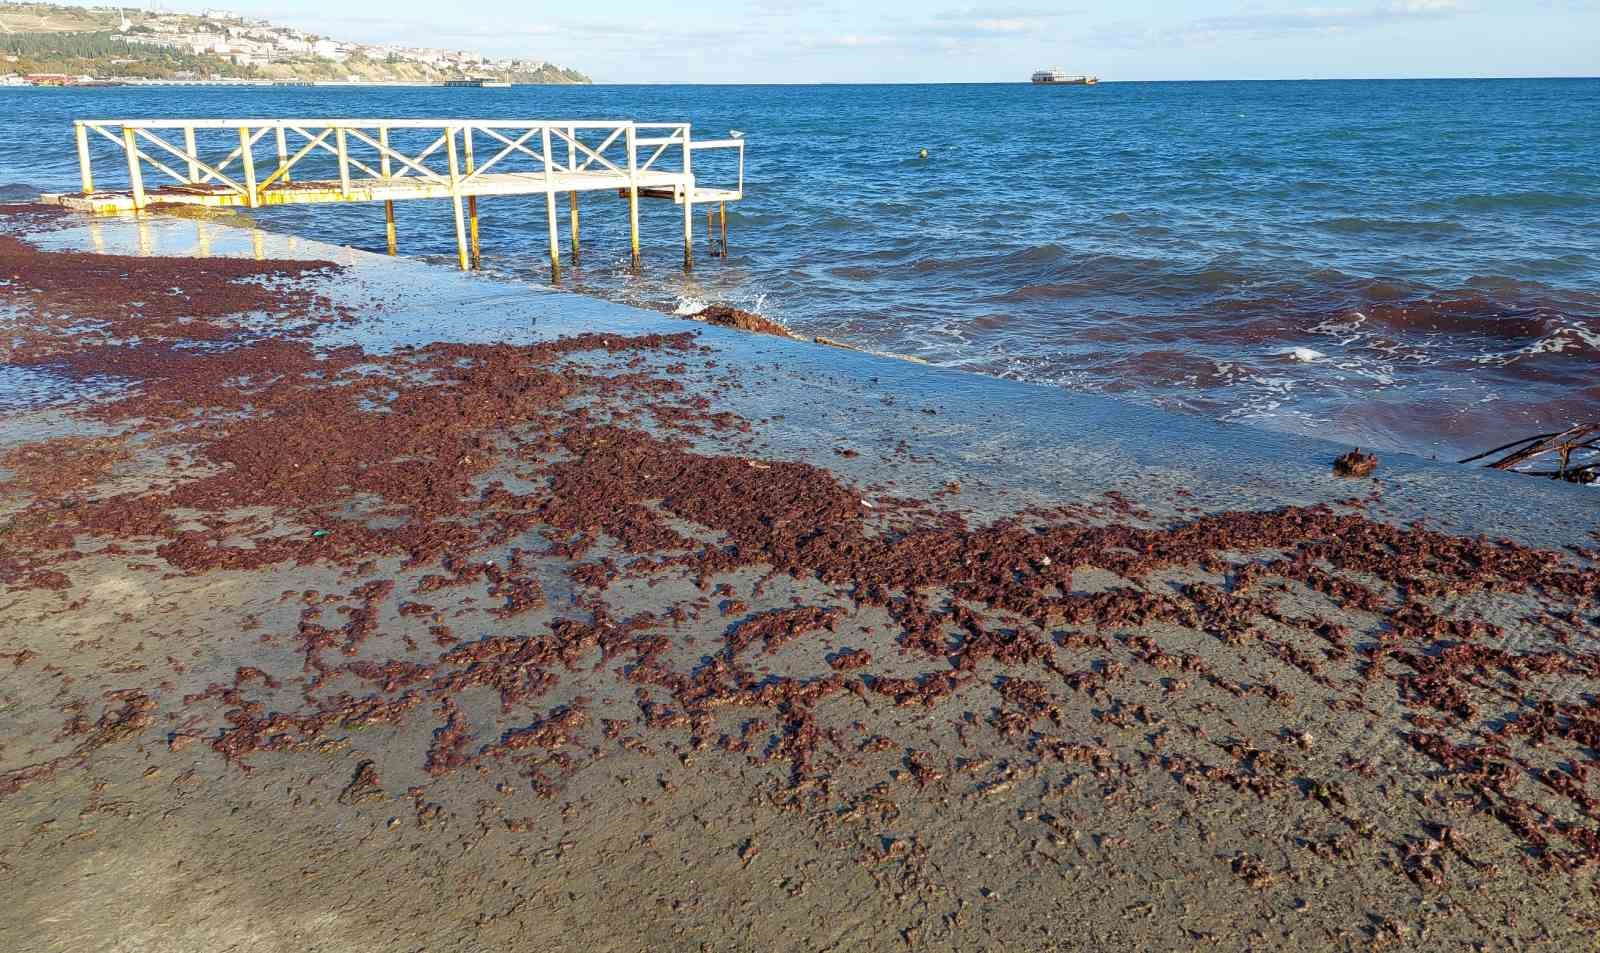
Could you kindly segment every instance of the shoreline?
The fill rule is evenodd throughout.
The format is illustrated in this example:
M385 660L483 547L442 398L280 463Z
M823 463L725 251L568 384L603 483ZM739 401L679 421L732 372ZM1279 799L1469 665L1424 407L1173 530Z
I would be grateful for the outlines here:
M1075 394L1087 394L1134 402L1161 413L1197 416L1220 424L1242 426L1291 437L1319 437L1285 423L1237 413L1249 405L1242 405L1221 416L1179 403L1183 409L1174 410L1158 389L1143 393L1135 389L1132 397L1120 391L1012 376L1003 367L987 367L955 352L932 359L904 351L791 328L783 320L757 310L748 310L713 296L710 300L695 296L647 300L618 294L616 289L595 284L543 283L533 275L499 264L474 268L477 279L514 284L537 291L569 294L633 309L787 337L797 340L996 379L1066 389ZM1402 454L1452 466L1466 464L1487 470L1495 454L1484 451L1498 440L1509 446L1532 441L1531 435L1543 427L1554 435L1565 429L1580 429L1584 416L1559 417L1564 423L1529 424L1532 429L1522 432L1499 432L1468 442L1461 440L1430 448L1403 441L1388 431L1363 432L1345 427L1343 434L1319 438L1331 443L1373 449L1385 455ZM157 206L154 213L190 222L197 228L247 229L288 240L290 249L298 243L320 244L323 240L288 230L277 230L254 219L247 209L205 210L182 205ZM1278 356L1310 364L1328 361L1328 354L1297 346L1275 352ZM433 267L449 260L445 253L400 255L404 260ZM208 255L211 243L203 237L196 241L177 235L175 244ZM380 255L380 250L340 243L335 247L365 254ZM43 192L40 200L51 206L67 193ZM138 241L147 253L156 249L147 236ZM1600 485L1592 478L1568 480L1583 485ZM1527 473L1529 468L1521 464L1508 472ZM1575 464L1581 470L1592 470L1593 463ZM1384 316L1384 305L1370 309ZM1356 318L1364 323L1369 316L1357 313ZM1449 302L1449 295L1442 292L1439 300Z
M3 597L16 625L0 633L8 727L0 740L0 808L11 948L469 949L523 945L565 949L1235 948L1257 933L1284 949L1452 948L1471 939L1561 949L1589 934L1597 909L1592 723L1581 700L1600 686L1594 495L1577 488L1386 453L1373 478L1335 478L1338 445L712 325L291 238L219 229L209 259L107 260L99 277L44 267L53 255L138 253L141 225L41 224L9 361L95 388L111 372L139 387L6 421ZM29 449L15 439L87 423L102 429ZM157 244L180 256L181 222L156 220Z

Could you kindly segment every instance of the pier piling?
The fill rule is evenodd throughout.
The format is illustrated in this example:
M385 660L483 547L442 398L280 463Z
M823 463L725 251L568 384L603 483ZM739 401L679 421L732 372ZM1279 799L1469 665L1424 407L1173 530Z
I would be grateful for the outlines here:
M688 181L683 186L682 194L684 217L684 267L686 271L693 268L693 194L694 190L691 165L692 150L687 144L689 131L685 129L684 170Z
M254 142L250 130L242 126L239 130L240 146L240 153L247 192L247 207L254 208L259 205L259 193L257 186L253 156L253 148Z
M467 198L467 206L469 221L469 233L472 264L474 268L481 268L481 256L478 208L478 197L470 194ZM468 178L472 177L475 171L474 147L472 131L469 127L463 130L465 169Z
M580 212L578 190L569 191L569 210L571 241L571 260L574 265L578 265L580 258ZM577 129L569 127L567 131L568 141L568 169L577 169Z
M553 281L559 281L561 268L559 249L559 233L555 192L553 188L547 188L545 192L549 250ZM552 172L551 135L550 130L547 125L542 131L543 161L546 184L550 186L553 182Z
M625 132L626 148L626 168L628 193L632 268L638 270L641 265L641 251L639 233L639 216L638 211L639 195L637 161L637 150L638 146L636 128L630 125Z
M200 169L197 154L195 127L189 126L184 128L184 139L188 173L191 180L200 181Z
M397 255L397 239L394 200L385 198L386 237L388 254L392 256ZM391 158L389 150L388 127L379 127L378 136L380 159L380 167L382 178L386 180L391 177ZM289 172L285 169L283 178L287 181ZM280 144L282 141L282 132L280 126Z
M578 193L572 190L569 194L570 209L569 210L571 239L571 260L574 265L578 265L580 258L580 211Z
M341 195L348 199L351 185L347 133L345 129L338 129L335 133L338 163L338 169Z
M142 210L148 204L143 182L140 158L134 130L128 126L124 126L122 131L129 165L129 175L133 206L136 211Z
M629 207L631 242L631 258L633 266L637 269L641 264L641 251L639 233L639 195L637 185L632 185L629 191Z
M460 169L456 143L457 129L453 126L446 129L445 134L450 190L453 207L458 253L458 263L461 270L470 270L470 261L466 230L463 195L460 190Z
M470 261L465 228L464 201L460 196L454 196L452 200L458 249L458 263L461 270L470 270Z
M94 191L94 182L92 172L92 164L89 152L88 137L88 128L81 122L76 122L75 127L75 134L76 144L80 166L80 182L83 195L91 195Z
M278 170L284 183L291 181L290 174L288 170L289 158L286 132L283 126L279 125L276 129L276 147L278 162ZM192 127L190 127L192 135Z

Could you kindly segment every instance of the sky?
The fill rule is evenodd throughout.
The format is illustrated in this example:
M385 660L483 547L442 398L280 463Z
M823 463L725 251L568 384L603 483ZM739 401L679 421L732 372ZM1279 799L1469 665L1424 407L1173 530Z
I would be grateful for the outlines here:
M857 2L778 0L566 0L477 0L472 4L444 5L416 0L237 0L227 8L349 40L440 46L539 58L583 70L599 82L636 83L978 82L1024 80L1034 69L1051 66L1122 80L1560 76L1600 76L1600 0L1056 0L997 0L948 5L936 0ZM167 0L169 10L200 9Z

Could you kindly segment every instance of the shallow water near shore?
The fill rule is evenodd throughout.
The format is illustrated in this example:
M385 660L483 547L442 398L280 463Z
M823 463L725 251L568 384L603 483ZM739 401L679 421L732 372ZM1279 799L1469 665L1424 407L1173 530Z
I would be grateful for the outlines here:
M962 504L988 520L1068 498L1127 490L1133 473L1151 511L1170 518L1196 502L1223 509L1275 504L1313 505L1346 499L1357 484L1330 478L1330 462L1345 447L1319 436L1272 433L1250 425L1178 414L1105 395L1065 393L1040 385L721 328L489 275L460 276L453 267L382 256L293 236L174 218L122 216L59 226L30 236L28 242L47 252L83 250L170 258L215 257L330 260L348 269L320 287L328 301L364 317L317 327L308 339L323 351L353 345L375 354L444 340L474 344L526 344L593 331L629 334L705 329L739 365L771 376L765 390L741 395L742 413L785 422L763 439L766 449L826 467L856 471L861 482L929 494L953 477L967 485ZM1588 488L1430 460L1421 455L1387 452L1379 469L1388 484L1380 510L1394 522L1422 521L1464 534L1510 535L1530 545L1561 548L1586 542L1600 497ZM0 367L18 373L0 377L0 412L116 395L127 385L119 378L70 379L45 368ZM942 454L917 478L903 461L887 471L836 456L837 445L882 444L885 417ZM1575 524L1550 518L1561 510L1579 515Z
M1212 418L1449 458L1600 414L1600 265L1591 236L1600 214L1600 80L1311 83L1106 84L1092 89L1036 89L1028 86L515 88L510 90L320 89L11 91L0 105L0 179L14 196L76 186L69 120L82 116L289 115L571 117L693 121L702 137L739 129L749 138L748 198L731 213L732 257L701 257L692 276L679 270L674 208L653 203L645 209L646 270L637 276L627 268L624 205L600 196L585 201L585 262L564 276L569 289L666 310L730 302L808 332L1004 377L1105 393ZM511 199L483 201L485 267L538 284L546 279L541 202ZM261 210L258 221L274 230L380 250L384 233L378 207ZM401 206L402 251L442 259L451 254L446 202ZM108 152L102 165L114 185L116 164Z

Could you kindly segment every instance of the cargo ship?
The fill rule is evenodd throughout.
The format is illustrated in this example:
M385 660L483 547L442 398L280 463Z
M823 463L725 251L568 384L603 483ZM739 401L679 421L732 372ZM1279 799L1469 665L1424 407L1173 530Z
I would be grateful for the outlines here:
M1069 74L1063 71L1058 67L1051 68L1037 71L1032 74L1031 83L1038 85L1070 85L1083 86L1096 85L1099 81L1098 77L1082 74Z

